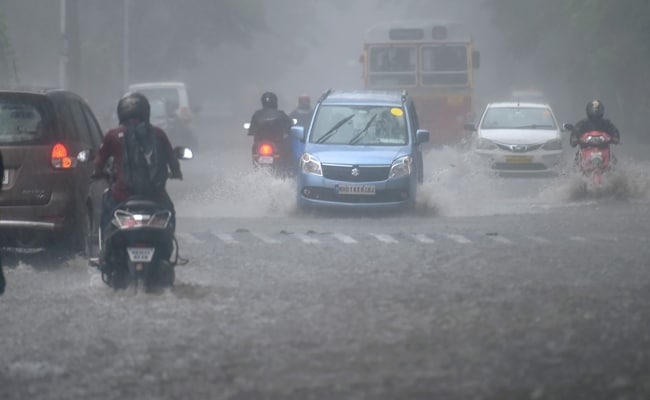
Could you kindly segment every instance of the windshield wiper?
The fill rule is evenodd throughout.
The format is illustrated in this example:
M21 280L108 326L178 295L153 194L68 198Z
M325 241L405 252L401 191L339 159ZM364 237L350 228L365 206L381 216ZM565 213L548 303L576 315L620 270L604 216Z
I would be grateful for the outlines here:
M321 144L323 143L336 133L339 128L353 118L356 114L355 112L347 117L344 118L338 122L330 129L318 139L317 139L315 143L317 144Z
M355 144L359 142L363 137L377 116L377 114L375 114L368 122L364 128L356 135L350 140L349 144Z

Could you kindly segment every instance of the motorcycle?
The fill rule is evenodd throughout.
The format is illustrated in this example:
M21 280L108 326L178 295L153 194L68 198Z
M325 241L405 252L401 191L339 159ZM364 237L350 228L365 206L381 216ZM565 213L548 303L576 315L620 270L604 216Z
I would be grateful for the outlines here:
M580 169L584 176L588 177L594 186L598 187L602 185L603 177L612 167L612 155L610 149L611 136L604 132L594 131L584 133L580 136L578 142L580 147L578 159Z
M105 233L99 230L99 248L104 254L102 262L99 258L90 258L90 265L100 268L103 282L115 289L124 289L131 286L137 291L142 285L146 293L161 288L173 286L175 279L175 266L186 261L179 258L179 247L175 235L175 223L172 211L153 201L140 197L132 197L117 206L111 217L111 222ZM192 159L192 153L188 148L176 147L175 152L179 159Z
M289 143L289 135L287 134L280 140L273 140L269 138L265 138L254 142L252 149L252 163L255 170L265 169L275 176L285 177L293 175L293 162L292 160L293 152L289 149L295 146ZM251 124L245 122L244 128L247 132Z

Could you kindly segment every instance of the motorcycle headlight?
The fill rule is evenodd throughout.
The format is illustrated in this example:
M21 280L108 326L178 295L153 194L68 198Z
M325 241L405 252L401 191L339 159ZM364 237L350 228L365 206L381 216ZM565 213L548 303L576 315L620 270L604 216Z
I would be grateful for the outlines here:
M479 138L476 142L476 149L481 150L494 150L498 148L496 144L493 142L489 140L483 138Z
M320 162L317 158L310 154L304 153L301 159L301 169L304 173L311 174L319 176L322 176L322 167Z
M389 178L393 178L410 175L412 166L412 156L405 156L399 158L393 162L390 171Z
M542 149L547 150L561 150L562 148L562 140L558 138L559 139L554 139L547 142L542 146Z

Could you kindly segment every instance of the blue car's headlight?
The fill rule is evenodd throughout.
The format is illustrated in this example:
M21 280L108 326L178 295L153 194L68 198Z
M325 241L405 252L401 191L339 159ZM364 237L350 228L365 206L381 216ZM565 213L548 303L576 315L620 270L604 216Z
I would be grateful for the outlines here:
M393 178L410 175L412 167L413 161L411 156L405 156L397 159L393 162L390 171L389 178Z
M322 176L322 169L320 161L314 156L308 153L304 153L301 158L301 169L304 173L311 174L319 176Z

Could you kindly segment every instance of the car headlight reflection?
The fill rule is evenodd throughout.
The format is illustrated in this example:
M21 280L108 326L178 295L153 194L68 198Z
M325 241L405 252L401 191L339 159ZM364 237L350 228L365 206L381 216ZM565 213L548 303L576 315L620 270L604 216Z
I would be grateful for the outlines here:
M319 176L322 176L322 169L320 161L314 156L308 153L304 153L301 159L301 169L304 173L311 174Z
M389 178L393 178L410 175L412 167L413 161L411 156L406 156L399 158L393 162L390 171Z
M483 138L479 138L476 142L476 149L481 150L494 150L498 148L496 144L493 142L489 140Z
M559 139L554 139L549 141L545 143L542 147L544 150L561 150L562 148L562 140L558 138Z

